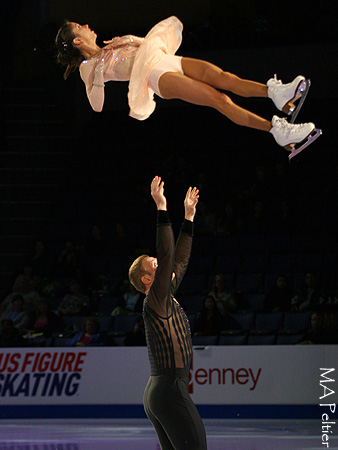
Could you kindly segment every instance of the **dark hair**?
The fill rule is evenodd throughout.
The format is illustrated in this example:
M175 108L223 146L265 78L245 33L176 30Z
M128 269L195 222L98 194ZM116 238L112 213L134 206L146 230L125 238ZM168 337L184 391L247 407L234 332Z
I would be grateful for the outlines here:
M78 49L73 44L73 40L75 37L71 23L66 19L63 24L58 31L55 41L55 44L57 52L57 62L62 65L66 66L66 69L64 73L64 79L66 80L71 72L75 71L80 65L84 58Z
M98 333L100 328L100 324L99 320L96 317L92 316L88 316L90 317L86 317L83 322L83 329L85 329L88 322L93 322L93 323L95 326L95 334L97 334Z
M211 299L213 303L214 309L215 311L216 309L216 302L215 298L211 295L207 295L203 302L202 310L205 314L207 310L206 305L206 301L209 299Z
M12 301L11 299L12 303L15 301L19 300L23 303L25 303L24 297L20 294L15 294L12 299Z

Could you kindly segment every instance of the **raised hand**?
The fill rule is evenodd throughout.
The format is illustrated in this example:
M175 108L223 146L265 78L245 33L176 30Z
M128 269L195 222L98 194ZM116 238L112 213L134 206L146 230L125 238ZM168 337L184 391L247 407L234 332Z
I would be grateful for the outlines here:
M164 195L164 181L161 181L161 177L157 176L155 176L151 184L151 195L155 202L158 210L166 210L167 208L167 203L166 198Z
M184 201L185 215L185 219L192 221L194 220L194 217L196 213L196 206L198 202L199 196L199 190L195 187L193 188L189 187Z

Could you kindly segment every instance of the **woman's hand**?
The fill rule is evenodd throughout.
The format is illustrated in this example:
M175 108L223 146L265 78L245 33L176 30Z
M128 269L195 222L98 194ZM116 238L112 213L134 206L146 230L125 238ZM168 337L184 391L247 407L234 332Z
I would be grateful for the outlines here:
M103 43L107 45L114 44L121 38L119 37L115 37L112 39L108 40L104 40Z

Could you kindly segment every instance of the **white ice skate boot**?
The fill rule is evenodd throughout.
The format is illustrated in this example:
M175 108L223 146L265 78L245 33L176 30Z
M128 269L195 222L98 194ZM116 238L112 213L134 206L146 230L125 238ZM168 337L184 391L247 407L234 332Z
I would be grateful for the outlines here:
M311 86L311 82L303 76L297 76L291 83L283 84L281 80L277 80L276 73L274 78L269 79L267 83L268 91L268 95L273 101L278 109L286 114L291 115L290 122L294 123L295 120ZM296 108L294 104L298 99L301 99Z
M284 118L280 118L277 116L273 116L272 121L272 127L270 131L278 144L291 152L289 156L289 161L303 150L321 135L322 131L318 129L316 129L314 123L295 124L291 124ZM299 147L295 145L300 144Z

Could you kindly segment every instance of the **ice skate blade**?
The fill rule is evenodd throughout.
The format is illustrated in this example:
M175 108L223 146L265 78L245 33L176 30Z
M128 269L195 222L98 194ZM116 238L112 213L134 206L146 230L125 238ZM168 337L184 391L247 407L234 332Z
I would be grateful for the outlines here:
M313 130L300 147L294 147L288 157L289 161L304 150L307 147L320 137L322 133L322 130L317 128Z
M306 98L308 93L311 86L311 80L309 79L305 79L307 80L302 81L298 87L296 91L296 95L294 99L291 101L296 101L299 97L300 99L296 107L293 111L290 111L290 123L294 123L303 104Z

